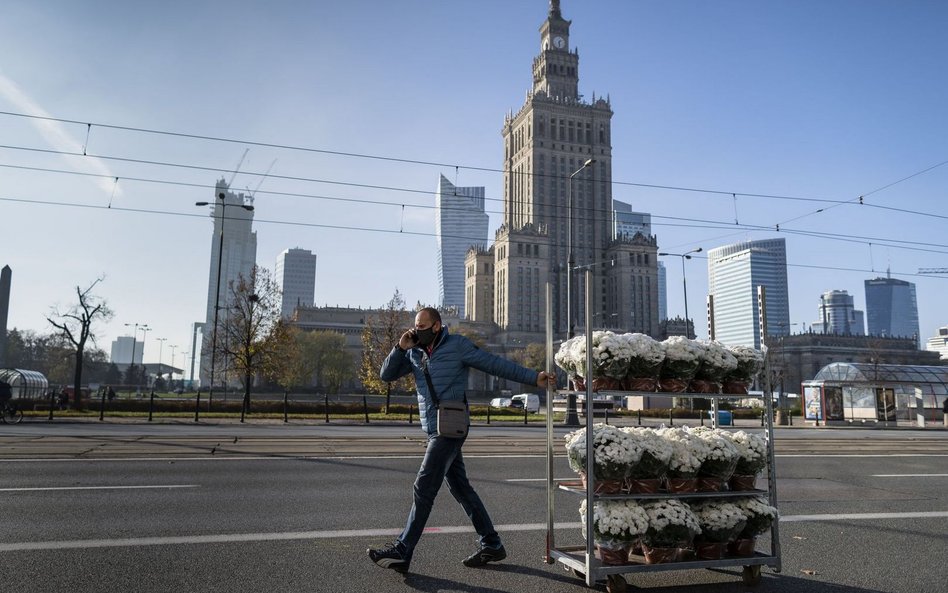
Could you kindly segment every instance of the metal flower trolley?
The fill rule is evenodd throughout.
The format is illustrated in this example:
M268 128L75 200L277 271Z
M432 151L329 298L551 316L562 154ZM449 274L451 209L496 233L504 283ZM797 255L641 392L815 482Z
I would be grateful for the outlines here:
M695 569L729 567L743 567L742 577L745 584L756 585L761 580L761 566L770 566L775 573L781 570L779 535L779 520L774 521L770 529L769 550L763 552L755 550L752 556L730 557L713 560L687 560L663 563L648 564L644 556L629 555L629 563L620 565L604 564L596 554L593 538L594 512L586 512L585 522L586 543L582 546L557 546L554 525L554 503L557 494L585 496L587 509L593 509L596 500L629 499L645 502L664 499L696 500L712 498L717 499L734 499L742 497L759 496L767 498L771 506L777 508L773 440L773 403L771 397L763 397L766 412L767 462L763 476L767 481L767 489L714 492L635 494L596 494L596 478L592 467L594 438L586 438L586 486L576 479L563 480L553 478L554 445L553 424L553 388L548 391L546 410L547 450L547 508L546 562L550 564L558 563L585 580L586 585L592 587L605 580L608 593L622 593L628 585L623 574ZM747 396L716 394L674 393L667 396L678 398L704 398L712 400L712 426L718 427L718 404L721 399ZM588 436L593 434L595 409L593 405L592 380L586 382L585 403L585 425ZM547 351L548 369L553 367L552 316L547 306ZM591 369L592 337L589 331L586 337L587 369ZM614 395L663 395L655 393L625 392L602 392ZM591 312L587 304L586 327L591 327ZM546 302L551 303L552 294L548 284ZM587 294L586 304L593 300ZM591 285L587 272L587 287ZM559 391L566 395L570 391Z

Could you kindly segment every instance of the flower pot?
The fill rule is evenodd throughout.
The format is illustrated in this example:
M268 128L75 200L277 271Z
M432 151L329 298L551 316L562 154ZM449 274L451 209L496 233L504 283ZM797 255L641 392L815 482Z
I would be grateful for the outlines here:
M666 489L671 493L689 493L697 491L697 478L678 478L666 477Z
M615 391L622 390L622 386L621 381L610 377L599 377L592 380L592 388L595 393L602 390L610 390Z
M631 546L620 547L616 548L612 547L606 547L597 543L595 544L596 550L596 554L605 565L622 565L629 563L629 549Z
M688 380L664 378L659 380L659 392L676 393L683 393L687 391L689 383Z
M750 538L740 538L728 543L728 552L731 556L742 557L752 557L755 553L756 537Z
M639 558L632 558L632 556L643 556L643 545L640 538L634 541L629 549L629 560L634 562L639 560Z
M711 380L699 379L693 379L689 385L689 391L694 393L711 394L715 394L719 392L720 388L720 384Z
M729 480L729 486L732 491L750 491L756 489L756 483L757 475L743 475L733 474Z
M654 547L643 545L643 554L647 564L669 563L678 561L680 552L679 548L675 547Z
M747 395L748 391L748 383L741 381L725 381L722 386L722 392L726 394Z
M624 483L624 487L623 492L631 494L655 494L660 491L661 483L661 479L657 478L627 478Z
M719 478L702 476L697 479L697 491L702 492L719 492L724 490L724 480Z
M572 388L575 391L585 391L586 387L585 380L581 377L576 376L572 377L571 376Z
M624 480L617 480L597 479L595 483L594 493L599 495L618 494L622 492ZM583 488L587 487L586 473L580 473L581 481Z
M655 392L658 385L658 380L650 377L641 377L637 378L626 378L623 383L623 388L629 391L644 392Z
M727 542L706 542L696 541L694 547L696 558L700 560L717 560L723 558L727 549Z

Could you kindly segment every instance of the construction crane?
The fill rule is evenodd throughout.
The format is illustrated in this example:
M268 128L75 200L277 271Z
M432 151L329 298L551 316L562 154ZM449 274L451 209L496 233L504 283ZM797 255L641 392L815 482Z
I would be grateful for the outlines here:
M919 268L917 272L919 274L948 274L948 268Z
M271 171L278 159L274 159L271 163L267 170L263 175L255 188L251 191L249 187L246 188L248 191L251 204L253 203L254 197L256 193Z
M227 185L229 189L231 186L232 188L233 182L249 151L249 148L246 148L235 169L234 170L232 175Z

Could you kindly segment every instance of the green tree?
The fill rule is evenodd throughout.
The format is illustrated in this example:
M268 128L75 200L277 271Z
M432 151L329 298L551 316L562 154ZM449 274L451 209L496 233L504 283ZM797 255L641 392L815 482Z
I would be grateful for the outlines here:
M108 384L112 385L116 385L122 382L122 376L120 371L115 363L109 363L103 381Z
M255 265L248 278L241 274L236 282L231 282L222 321L219 323L217 351L224 361L223 371L233 370L242 379L244 390L241 421L249 409L251 388L255 375L268 375L266 365L273 359L270 353L278 346L275 331L280 321L281 292L267 270Z
M315 365L308 357L304 356L301 343L301 339L305 333L298 328L289 324L282 318L277 321L274 329L272 339L272 347L268 353L269 361L265 366L267 378L275 382L287 393L295 387L308 385L315 371Z
M54 308L52 315L46 319L52 325L75 347L75 365L73 377L73 383L76 395L76 408L81 407L81 399L79 395L81 391L84 355L87 342L95 343L95 335L92 328L93 323L98 320L107 321L112 317L112 312L104 301L92 294L92 290L103 278L98 278L86 289L76 286L78 302L64 312Z
M359 376L364 387L370 393L386 395L386 412L389 407L393 384L382 381L379 376L380 368L386 357L405 331L410 327L410 314L405 308L405 301L397 288L392 298L377 314L368 316L361 336L363 348ZM414 386L410 374L394 383L395 390L411 391Z
M328 392L334 394L338 393L342 385L356 377L355 368L355 362L351 354L344 348L339 348L329 352L323 358L323 366L321 367L320 374Z

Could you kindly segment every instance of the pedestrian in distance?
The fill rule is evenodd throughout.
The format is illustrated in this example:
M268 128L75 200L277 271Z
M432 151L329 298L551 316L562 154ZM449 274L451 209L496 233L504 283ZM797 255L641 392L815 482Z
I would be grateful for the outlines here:
M470 519L479 537L479 548L462 562L466 567L477 567L506 558L506 551L482 501L468 480L462 453L464 439L438 435L438 402L465 402L469 367L512 381L544 388L556 379L546 373L527 369L508 360L480 349L464 336L449 334L436 308L424 308L417 313L413 329L404 332L383 363L380 374L382 381L391 382L412 373L415 379L421 427L428 437L426 452L413 485L413 501L404 530L388 548L367 549L368 557L379 566L403 573L408 571L414 551L424 529L442 482L447 482L451 494L459 502Z
M0 406L4 406L12 399L13 395L12 390L12 386L8 383L6 381L0 380Z
M948 428L948 397L947 395L943 403L943 425Z

